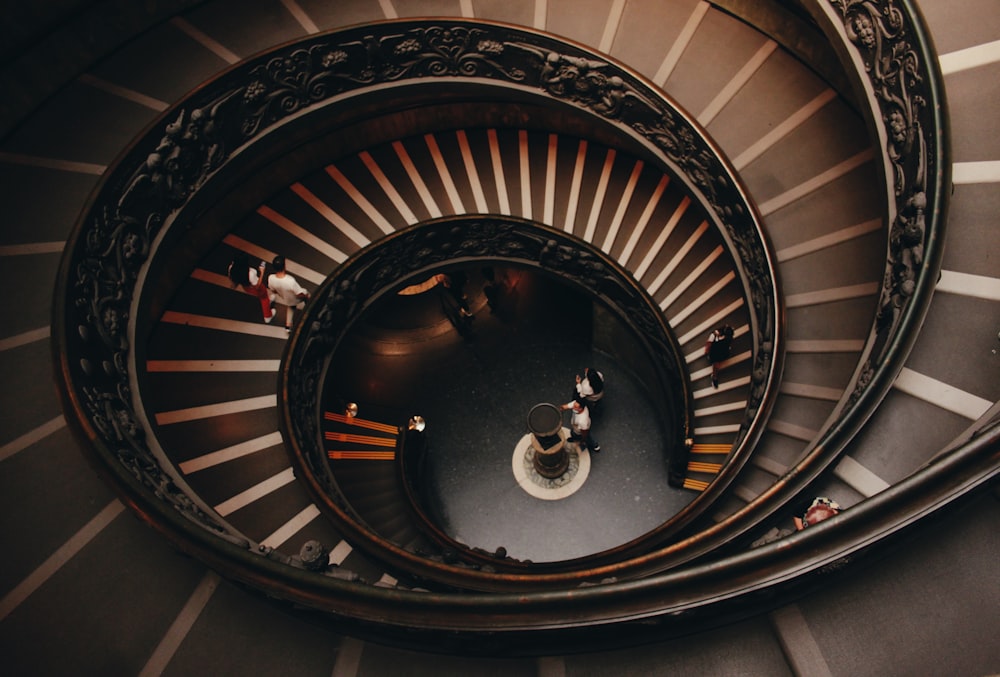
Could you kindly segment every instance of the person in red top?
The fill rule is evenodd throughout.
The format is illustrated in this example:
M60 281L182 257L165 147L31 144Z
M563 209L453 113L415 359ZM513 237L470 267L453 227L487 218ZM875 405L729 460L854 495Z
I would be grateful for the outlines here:
M261 261L257 270L250 265L249 256L239 251L230 264L227 271L228 276L235 287L242 288L246 293L256 296L260 301L264 322L269 323L273 320L275 313L272 303L272 296L265 283L265 263Z
M792 518L797 530L802 530L808 527L838 514L841 510L840 505L831 499L824 497L817 497L802 511Z

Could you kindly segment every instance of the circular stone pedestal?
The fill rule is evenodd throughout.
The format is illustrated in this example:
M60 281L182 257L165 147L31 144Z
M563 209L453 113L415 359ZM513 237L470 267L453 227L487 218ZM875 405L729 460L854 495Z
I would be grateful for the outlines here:
M590 465L590 453L585 449L581 449L576 443L567 443L565 447L568 458L567 470L557 478L548 478L542 475L536 470L534 456L533 435L529 433L524 435L516 445L512 460L512 468L515 479L520 487L530 495L543 500L557 500L565 498L576 492L584 483L589 475ZM568 438L569 431L564 427L561 432Z
M566 436L562 431L562 414L559 407L548 403L543 403L533 406L529 413L527 424L533 436L532 441L534 470L539 474L549 479L557 479L565 473L569 465L569 455L566 449Z

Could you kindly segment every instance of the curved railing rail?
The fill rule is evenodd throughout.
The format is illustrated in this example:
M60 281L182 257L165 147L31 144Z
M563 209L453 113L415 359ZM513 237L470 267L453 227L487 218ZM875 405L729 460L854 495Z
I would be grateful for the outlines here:
M434 219L397 232L364 249L339 267L314 294L286 348L278 390L282 429L299 478L349 541L395 569L456 586L503 589L518 585L523 579L551 570L578 570L582 581L588 575L587 568L599 561L615 561L642 554L657 546L658 530L598 556L582 557L568 562L524 564L513 560L486 560L455 540L447 542L455 556L447 562L403 549L353 521L350 506L327 459L321 427L324 392L337 386L337 375L328 369L331 359L361 316L388 294L458 263L473 262L507 264L542 271L585 293L613 313L642 347L641 361L649 367L644 383L662 417L665 442L664 457L671 460L679 454L686 458L687 423L692 406L683 353L653 298L608 255L561 231L518 218L476 215ZM493 570L520 571L518 576L497 575Z
M232 577L272 596L355 623L353 629L415 637L411 629L472 635L536 637L552 649L554 637L581 633L615 622L666 629L683 625L686 632L708 616L742 608L749 614L797 583L820 580L824 572L957 499L997 477L999 433L996 424L888 490L817 527L780 543L705 564L654 574L655 567L674 566L752 529L822 473L866 420L888 390L916 336L939 270L949 178L946 151L946 108L932 47L912 3L832 0L832 4L806 4L842 56L846 69L872 107L869 119L885 160L891 229L880 314L852 393L820 442L790 474L744 510L668 553L640 580L519 595L419 593L350 584L345 573L314 574L289 565L286 557L250 551L248 542L195 502L152 450L133 400L128 331L135 288L145 261L164 227L182 222L196 194L241 148L272 125L322 103L330 87L364 86L337 69L349 52L327 51L326 35L311 41L312 49L286 48L284 59L261 58L236 67L213 86L197 91L137 142L105 177L67 245L57 286L53 325L53 345L61 394L71 427L96 456L130 506L184 549ZM619 124L621 114L644 101L621 82L601 82L605 62L567 49L560 43L544 58L547 79L535 89ZM691 168L698 193L721 214L731 214L726 197L741 193L737 183L720 186L709 172L711 159L676 135L663 118L633 129L634 138L651 142L672 166ZM414 73L393 71L387 42L362 43L350 52L367 63L368 83L391 84ZM488 67L508 43L477 42L474 63ZM521 56L546 54L545 37L521 33L527 46ZM456 63L436 53L424 63L438 67ZM723 222L723 231L736 243L746 234ZM302 68L317 63L325 77L312 80ZM772 374L778 361L770 355L756 366ZM747 258L751 266L771 260L765 250ZM758 288L753 301L775 298L773 291ZM412 44L401 34L390 46L404 50ZM365 39L367 27L353 34ZM246 122L233 127L234 115Z

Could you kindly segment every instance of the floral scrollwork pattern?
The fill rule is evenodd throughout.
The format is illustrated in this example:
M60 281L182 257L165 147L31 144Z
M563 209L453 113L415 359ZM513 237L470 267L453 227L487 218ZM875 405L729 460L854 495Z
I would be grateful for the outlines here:
M923 262L927 228L925 217L929 207L928 179L938 152L926 132L925 117L929 114L927 89L929 76L904 11L895 0L876 2L872 0L830 0L843 22L845 33L860 55L881 113L886 139L885 154L890 164L896 204L896 214L889 228L887 263L880 296L876 325L877 334L875 364L881 362L905 308L914 294ZM856 387L854 398L860 393Z

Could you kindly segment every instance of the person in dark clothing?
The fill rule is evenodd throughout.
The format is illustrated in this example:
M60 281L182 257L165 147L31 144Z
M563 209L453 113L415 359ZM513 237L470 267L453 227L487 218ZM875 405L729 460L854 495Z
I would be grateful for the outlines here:
M586 367L582 375L578 374L575 378L575 389L572 397L579 397L585 400L586 404L592 415L597 415L600 402L605 394L605 387L603 374L592 367Z
M723 325L712 331L707 340L705 347L705 354L711 364L712 368L711 379L713 387L717 389L719 385L719 373L721 369L721 363L729 358L732 348L732 344L734 335L734 331L732 327L728 325Z

